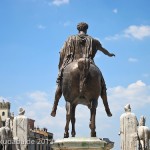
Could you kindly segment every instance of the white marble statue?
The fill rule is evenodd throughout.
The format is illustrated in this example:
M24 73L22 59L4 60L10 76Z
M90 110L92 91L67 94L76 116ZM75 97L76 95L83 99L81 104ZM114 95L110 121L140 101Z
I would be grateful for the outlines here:
M136 117L134 113L131 113L131 109L130 104L128 104L124 107L125 113L122 114L120 118L120 130L119 134L121 137L121 150L137 150L137 130L138 122Z
M13 123L13 138L16 143L16 150L27 150L29 130L28 122L28 118L24 115L25 111L23 108L20 108L19 111L19 115L14 118Z
M146 118L143 116L141 116L139 123L138 133L139 139L140 144L139 145L140 148L138 149L145 150L149 150L149 144L150 134L150 130L146 125L145 127Z
M1 149L6 150L10 150L11 148L12 133L10 127L10 118L7 118L6 121L5 126L0 128L0 143L1 141L0 145L1 143L0 147Z

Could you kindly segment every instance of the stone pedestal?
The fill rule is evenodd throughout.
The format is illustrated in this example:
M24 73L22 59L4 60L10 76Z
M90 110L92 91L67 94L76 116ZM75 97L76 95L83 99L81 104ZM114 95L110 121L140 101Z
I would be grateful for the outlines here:
M94 138L90 137L92 138L66 138L58 140L56 140L52 145L51 144L52 150L109 150L113 148L114 144L115 143L108 140L110 139L104 139Z

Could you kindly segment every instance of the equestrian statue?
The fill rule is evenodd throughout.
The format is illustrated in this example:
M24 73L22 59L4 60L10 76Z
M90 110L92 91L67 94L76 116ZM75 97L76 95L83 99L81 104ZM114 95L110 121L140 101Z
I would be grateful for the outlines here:
M84 22L82 22L77 25L78 34L70 36L64 44L60 52L59 71L57 81L57 85L58 85L56 90L54 104L52 109L51 116L55 117L58 103L63 93L66 103L66 124L65 129L64 138L69 138L69 124L71 120L72 126L72 137L75 137L76 134L75 129L75 110L77 105L80 104L87 105L90 110L90 122L89 126L91 130L91 137L96 137L96 128L95 124L96 110L98 104L98 100L99 96L101 96L107 115L111 118L112 114L109 108L107 97L106 89L106 85L102 74L100 70L94 62L94 58L98 50L99 50L110 57L115 56L114 54L109 52L104 48L102 46L100 42L96 39L92 37L87 34L88 24Z

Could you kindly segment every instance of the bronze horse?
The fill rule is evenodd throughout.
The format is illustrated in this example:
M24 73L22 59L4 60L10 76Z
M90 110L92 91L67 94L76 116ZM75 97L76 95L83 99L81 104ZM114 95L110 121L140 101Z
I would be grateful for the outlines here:
M68 138L69 136L69 124L71 120L72 126L72 137L75 137L76 134L75 129L75 110L77 105L80 104L87 105L90 110L91 113L90 118L90 122L89 126L91 130L91 137L96 137L96 133L95 128L96 128L95 124L96 110L98 103L98 99L101 94L101 89L102 91L101 84L102 76L101 72L97 66L93 63L90 62L90 59L86 58L81 58L77 61L74 61L70 63L65 67L63 72L62 89L63 94L66 101L66 124L65 129L64 138ZM109 109L108 103L103 101L108 117L112 115Z

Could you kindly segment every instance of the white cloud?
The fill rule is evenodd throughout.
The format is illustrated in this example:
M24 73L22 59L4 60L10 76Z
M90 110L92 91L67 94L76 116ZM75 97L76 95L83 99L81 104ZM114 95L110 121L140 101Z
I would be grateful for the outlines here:
M47 101L48 97L47 93L40 91L36 91L32 93L28 93L27 96L31 99L35 101L39 101L37 102L41 101L42 102Z
M69 0L53 0L52 3L54 5L59 6L63 4L68 4L69 2Z
M133 58L131 57L127 60L130 62L138 62L138 59L137 58Z
M146 26L142 25L140 26L132 25L128 27L124 32L126 37L129 37L141 40L146 37L149 37L150 35L150 26Z
M145 83L140 80L139 80L135 83L133 83L128 86L128 87L132 89L133 88L141 87L145 87L147 85Z
M110 105L115 107L112 108L114 109L113 111L117 112L121 109L128 103L130 103L136 109L138 109L150 104L150 96L149 89L150 91L150 86L145 84L145 83L140 80L136 82L128 85L127 87L119 86L112 88L111 87L108 91L109 95L109 98L112 104Z
M42 30L46 29L46 26L39 24L37 27L37 28Z
M27 116L34 119L35 117L35 119L38 118L38 114L42 114L43 116L47 115L45 114L49 112L47 112L51 107L51 103L50 105L49 99L50 99L48 94L46 92L40 91L34 91L36 92L28 93L22 98L27 99L26 105L23 106L26 108L26 112ZM39 111L40 109L41 111L41 112ZM41 119L40 117L39 119ZM45 111L42 111L43 110Z
M122 31L121 33L117 34L116 34L113 36L109 36L104 39L107 40L117 40L121 38L131 38L141 40L147 37L150 37L150 26L146 25L145 26L143 25L139 26L135 25L132 25Z
M113 9L113 13L117 14L118 13L118 9L114 8L116 9Z

